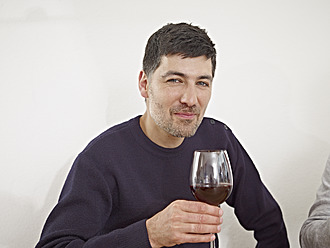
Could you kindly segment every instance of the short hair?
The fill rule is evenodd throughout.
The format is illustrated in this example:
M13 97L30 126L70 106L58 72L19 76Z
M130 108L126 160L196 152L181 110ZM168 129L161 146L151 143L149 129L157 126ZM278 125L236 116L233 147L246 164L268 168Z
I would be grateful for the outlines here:
M161 28L150 36L147 43L143 60L143 69L147 76L149 76L159 67L162 56L180 54L183 58L205 56L209 59L211 58L212 66L212 76L214 76L216 65L216 53L215 44L211 40L205 30L191 24L183 23L176 23L178 24L169 23Z

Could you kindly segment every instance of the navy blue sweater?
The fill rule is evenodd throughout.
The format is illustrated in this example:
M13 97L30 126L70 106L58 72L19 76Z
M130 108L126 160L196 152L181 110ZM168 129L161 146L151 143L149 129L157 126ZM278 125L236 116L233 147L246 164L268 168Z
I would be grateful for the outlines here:
M226 201L228 205L232 206L239 221L245 229L254 231L254 237L258 242L257 247L272 248L284 248L289 247L286 230L281 211L278 205L263 184L253 163L246 152L228 127L222 123L213 119L205 118L194 136L185 139L179 147L171 149L160 147L148 139L144 134L139 125L139 116L126 122L109 129L93 140L77 157L69 173L57 204L49 216L44 227L40 240L36 247L105 248L125 248L150 247L145 223L147 219L163 209L171 202L178 199L195 200L190 190L189 183L189 174L194 150L201 149L227 149L233 172L234 184L232 194ZM208 247L208 243L201 244L183 244L175 247Z

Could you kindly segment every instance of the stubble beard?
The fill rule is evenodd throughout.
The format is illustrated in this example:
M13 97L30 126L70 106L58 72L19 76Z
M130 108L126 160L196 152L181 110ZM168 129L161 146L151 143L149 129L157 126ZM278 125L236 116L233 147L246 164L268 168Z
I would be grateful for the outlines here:
M154 102L150 99L150 113L151 117L158 126L166 132L175 137L182 138L189 137L193 136L196 132L200 124L201 124L202 118L200 118L200 111L195 107L188 107L184 105L176 107L171 108L167 114L163 107L160 103ZM197 119L189 120L176 120L172 117L174 117L174 113L178 113L179 112L187 112L196 114ZM169 117L165 117L169 115Z

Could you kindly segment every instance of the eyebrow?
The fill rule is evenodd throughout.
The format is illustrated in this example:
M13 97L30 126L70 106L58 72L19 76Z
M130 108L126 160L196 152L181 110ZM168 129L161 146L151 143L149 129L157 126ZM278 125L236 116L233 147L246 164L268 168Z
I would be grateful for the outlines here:
M188 77L183 73L179 72L170 70L171 71L168 71L162 75L160 76L163 78L167 78L165 77L176 75L174 76ZM206 79L212 81L212 76L208 75L202 75L197 78L199 79Z

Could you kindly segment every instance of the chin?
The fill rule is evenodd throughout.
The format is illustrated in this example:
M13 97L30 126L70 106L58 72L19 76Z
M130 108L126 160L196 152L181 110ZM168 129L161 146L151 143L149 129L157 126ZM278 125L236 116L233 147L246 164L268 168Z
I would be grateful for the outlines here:
M194 136L197 130L197 128L193 129L185 130L181 129L177 129L172 131L171 134L172 135L179 138L186 138Z

